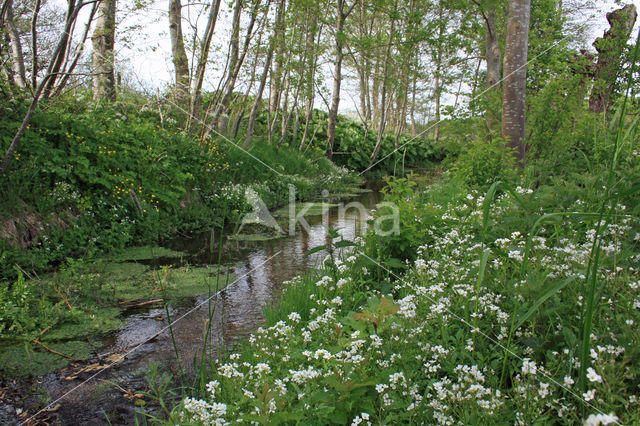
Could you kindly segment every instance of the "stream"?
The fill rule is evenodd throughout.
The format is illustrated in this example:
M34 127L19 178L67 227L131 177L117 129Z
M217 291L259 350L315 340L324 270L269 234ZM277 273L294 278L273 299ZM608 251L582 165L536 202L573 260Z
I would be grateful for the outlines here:
M305 257L307 251L328 242L326 225L337 228L344 239L352 240L363 232L367 220L355 209L343 209L339 206L330 208L327 216L304 216L309 225L309 231L299 230L292 236L263 241L227 241L222 249L222 261L227 264L232 263L229 285L211 298L207 294L185 304L168 308L175 344L168 329L167 312L164 307L143 308L129 312L127 324L115 333L106 337L98 354L86 363L37 378L40 397L52 405L50 411L38 415L36 424L135 424L136 413L135 394L148 388L146 381L149 364L156 363L162 365L162 371L194 373L194 359L199 359L203 351L204 335L212 308L211 335L206 349L214 356L222 348L229 350L264 322L263 306L275 302L286 281L318 266L328 254L324 250ZM204 234L167 241L164 246L189 253L182 261L193 265L214 267L219 254L210 242L211 233ZM376 192L365 192L355 198L341 201L341 206L353 202L361 203L367 212L379 202L380 194ZM164 259L155 259L155 266L162 266ZM145 423L139 414L138 419Z

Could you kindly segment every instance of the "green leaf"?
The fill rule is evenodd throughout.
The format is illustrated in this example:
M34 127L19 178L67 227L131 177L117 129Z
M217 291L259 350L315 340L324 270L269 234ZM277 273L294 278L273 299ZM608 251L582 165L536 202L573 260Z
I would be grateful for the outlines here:
M546 290L538 299L530 309L520 319L515 325L514 330L516 330L532 316L544 302L552 296L560 291L569 284L575 280L578 276L572 276L568 278Z

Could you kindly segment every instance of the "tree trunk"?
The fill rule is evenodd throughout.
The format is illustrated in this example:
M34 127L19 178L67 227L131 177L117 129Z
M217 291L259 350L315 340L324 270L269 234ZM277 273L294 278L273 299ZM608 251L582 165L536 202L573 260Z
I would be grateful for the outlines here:
M187 98L189 83L189 66L185 48L182 29L181 0L169 0L169 28L172 52L172 61L174 66L175 76L175 87L177 102L179 106L183 105Z
M525 162L526 85L528 41L530 14L530 0L510 0L508 6L507 35L504 62L503 79L502 114L502 136L507 147L511 149L519 167L524 168Z
M202 42L200 46L200 52L197 63L195 77L193 80L193 87L190 105L189 124L189 128L193 131L200 120L200 116L202 105L202 89L209 52L221 3L221 0L213 0L211 5L207 22Z
M98 9L98 3L93 3L82 35L78 42L79 42L74 53L71 63L65 68L65 72L59 82L53 95L55 97L59 95L66 86L82 55L91 25L91 24Z
M270 90L269 113L277 115L277 112L280 101L281 88L282 70L284 59L284 38L286 30L284 23L286 11L286 0L280 0L277 5L273 40L276 58L270 84Z
M386 124L386 100L388 77L388 72L391 56L391 50L393 43L395 21L392 17L391 22L388 42L383 65L383 76L380 106L380 119L378 129L377 141L371 156L369 167L373 165L376 158L379 152L383 138ZM397 8L397 0L395 4Z
M305 122L299 150L302 151L309 135L309 130L313 116L313 110L315 99L315 80L318 56L317 54L318 48L321 42L322 32L322 28L318 26L318 21L317 17L314 13L311 27L314 33L313 38L317 32L317 41L312 40L311 47L310 58L307 71L308 76L305 82L307 86L305 114Z
M31 41L32 59L31 86L35 89L37 85L38 64L38 60L37 53L38 55L37 40L38 40L37 33L37 22L39 13L41 6L41 0L35 0L34 8L31 21Z
M14 136L5 155L3 160L0 164L0 175L2 175L6 170L20 144L22 138L34 114L40 99L45 89L48 85L49 81L54 75L53 71L56 65L57 60L62 54L67 45L69 34L79 12L85 3L74 4L72 6L70 3L68 12L65 18L65 25L48 67L47 72L35 91L29 108L24 118L20 127Z
M49 98L57 80L59 72L65 59L70 40L72 39L72 35L75 22L75 16L72 20L71 18L76 10L77 6L76 0L69 0L67 11L65 17L65 23L68 24L68 28L61 35L60 42L62 46L53 58L52 66L48 71L49 76L42 92L42 97ZM80 8L85 4L81 2L79 5Z
M487 66L487 73L486 80L489 102L487 110L485 114L485 121L487 129L490 133L494 125L498 120L498 114L493 107L499 93L501 56L499 41L495 21L495 5L485 14L485 29L486 37L485 54Z
M271 44L268 52L260 82L258 90L250 115L248 124L247 133L243 146L245 148L249 147L251 143L255 128L255 123L260 102L262 98L266 84L267 77L270 69L274 51L274 46Z
M96 26L92 35L93 53L93 99L97 101L104 100L115 101L116 97L114 65L114 47L116 23L115 19L116 7L116 0L101 0L98 11Z
M606 111L609 107L610 101L609 97L614 91L616 79L621 69L621 62L626 44L637 18L637 13L636 8L632 3L621 9L616 10L607 14L607 19L610 25L610 29L606 31L603 37L596 40L593 45L598 52L598 60L595 68L594 83L589 101L589 108L592 112L599 113Z
M415 109L417 82L417 73L413 78L412 84L411 97L410 117L411 125L411 134L414 139L417 134L415 115Z
M24 88L28 85L25 68L23 51L19 34L14 22L13 7L12 3L7 6L5 24L10 42L12 54L12 66L16 84L20 87ZM6 0L4 1L13 2L10 0Z
M327 157L331 160L333 153L333 148L335 141L335 133L340 99L340 95L342 75L342 63L344 55L343 51L344 45L344 25L347 17L353 9L353 5L346 10L346 0L337 0L337 22L335 36L336 51L335 56L333 89L331 106L329 112L327 134Z

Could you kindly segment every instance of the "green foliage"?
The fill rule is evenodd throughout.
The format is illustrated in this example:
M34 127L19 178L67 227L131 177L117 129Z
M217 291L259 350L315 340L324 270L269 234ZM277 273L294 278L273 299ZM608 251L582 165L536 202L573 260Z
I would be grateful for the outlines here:
M10 222L15 219L22 227L23 216L33 218L29 231L31 249L16 249L16 240L0 240L0 254L5 260L0 267L0 277L15 277L14 264L32 265L38 270L62 262L66 257L91 255L136 244L155 241L179 231L188 232L236 222L247 212L246 189L253 189L271 208L288 203L289 185L295 185L298 199L316 198L323 188L337 193L360 182L346 170L337 167L315 150L304 155L285 145L279 148L257 139L247 152L234 143L223 139L199 140L185 134L170 117L162 120L144 98L131 96L112 106L91 104L82 99L65 99L64 104L53 104L37 112L8 171L0 177L0 191L8 196L0 202L0 218ZM0 120L0 149L6 149L20 121L26 105L14 103L14 108Z
M481 139L473 142L462 152L452 165L451 170L455 178L471 186L488 187L494 182L499 180L504 181L512 181L515 175L515 161L511 153L506 150L503 142L499 137L490 141L486 141Z

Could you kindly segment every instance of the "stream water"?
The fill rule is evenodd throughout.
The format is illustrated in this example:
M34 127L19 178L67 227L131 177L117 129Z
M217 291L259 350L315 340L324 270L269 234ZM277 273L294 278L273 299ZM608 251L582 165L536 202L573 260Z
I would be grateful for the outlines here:
M206 295L169 310L175 345L168 330L167 313L164 308L143 309L130 315L126 325L116 333L106 338L94 365L108 365L121 354L125 358L106 369L90 369L54 373L41 377L39 385L48 400L54 401L50 419L63 424L134 424L136 408L132 401L124 396L125 392L146 389L145 377L150 363L160 363L165 370L193 372L194 360L202 355L205 331L211 317L211 335L207 350L214 355L221 347L228 349L264 322L263 307L276 301L284 282L318 265L328 255L324 250L305 257L307 250L328 243L326 225L337 228L344 239L352 240L363 230L366 220L358 210L332 207L326 216L305 216L310 226L308 231L300 229L293 236L258 242L230 241L223 246L222 260L234 263L230 284L211 299ZM210 233L167 242L167 247L185 251L190 254L183 260L191 264L210 265L219 253L210 251ZM369 192L342 203L360 202L368 212L379 201L379 192ZM210 310L215 299L215 309L210 317Z

